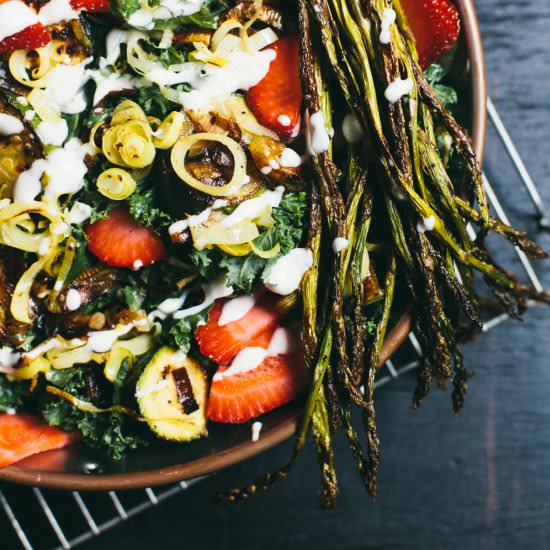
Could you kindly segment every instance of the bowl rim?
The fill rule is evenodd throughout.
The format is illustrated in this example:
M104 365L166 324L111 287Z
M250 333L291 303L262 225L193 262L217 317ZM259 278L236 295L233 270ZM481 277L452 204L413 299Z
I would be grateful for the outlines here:
M102 491L136 489L173 483L210 474L241 462L269 449L293 436L296 430L300 407L294 406L286 419L268 431L256 442L247 440L228 449L185 463L131 473L103 474L96 475L67 473L38 470L15 465L0 469L0 480L47 488L74 490L93 490ZM455 0L461 14L463 36L467 48L471 74L472 140L479 159L483 160L486 136L487 114L486 110L487 90L483 46L473 0ZM389 334L380 354L380 364L384 363L400 346L406 338L411 328L411 314L404 314L399 320Z

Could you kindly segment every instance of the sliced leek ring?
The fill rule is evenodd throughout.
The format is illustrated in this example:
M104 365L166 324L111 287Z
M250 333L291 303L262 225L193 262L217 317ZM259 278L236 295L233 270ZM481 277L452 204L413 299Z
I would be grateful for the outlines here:
M228 19L224 21L212 36L210 44L212 51L216 51L219 47L225 37L232 31L236 29L241 29L243 26L241 22L235 19Z
M41 272L43 268L49 260L49 256L42 256L25 271L18 281L13 293L10 308L12 316L19 322L29 324L33 323L29 314L30 304L30 293L32 285L37 275Z
M158 125L157 129L153 134L153 143L157 149L168 149L172 147L179 137L187 117L182 112L174 111L167 115L167 117Z
M37 61L39 65L30 71L28 54L28 50L15 50L11 55L8 62L10 72L14 79L25 86L33 88L46 88L50 77L50 70L52 69L51 56L51 49L47 46L33 50L38 56Z
M261 249L254 244L252 241L250 244L253 252L258 256L264 259L270 259L276 257L280 252L280 244L276 243L271 249L265 250Z
M117 105L113 112L110 124L110 126L114 126L124 124L132 120L137 120L147 123L147 117L141 107L136 102L129 100L124 100Z
M232 256L245 256L250 253L252 249L251 242L241 244L237 245L230 245L218 244L217 247L225 253Z
M171 162L174 170L179 177L189 186L208 195L221 197L231 195L235 189L239 187L245 181L247 163L246 154L242 147L234 140L227 136L211 133L199 133L181 138L177 141L172 149L171 156ZM188 151L202 141L214 141L226 146L233 156L234 164L234 170L232 178L226 185L218 187L212 186L205 184L190 174L185 165L185 159Z
M124 200L134 193L137 185L135 180L127 171L120 168L110 168L101 173L97 180L97 187L100 193L110 199L115 200Z
M32 379L40 373L50 372L51 368L51 364L49 360L44 357L38 357L30 362L30 363L23 366L14 370L14 372L9 376L19 380L28 380Z
M190 228L193 239L194 247L199 250L214 245L230 245L241 245L250 242L259 236L259 232L256 224L250 221L243 221L225 228L219 223L205 229L201 226L195 226Z

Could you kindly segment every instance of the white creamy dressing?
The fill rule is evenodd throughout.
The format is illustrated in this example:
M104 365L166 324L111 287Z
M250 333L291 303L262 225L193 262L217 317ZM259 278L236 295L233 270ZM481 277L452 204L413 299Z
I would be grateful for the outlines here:
M149 30L153 29L155 24L155 20L163 20L175 17L190 15L199 12L205 0L161 0L160 5L154 8L141 8L136 11L129 17L128 22L131 26L142 28Z
M67 221L71 224L79 225L88 219L89 219L92 213L92 207L85 203L76 201L71 208L68 214Z
M261 421L256 421L252 424L251 429L251 440L254 442L258 441L260 437L261 430L263 425Z
M50 0L39 10L38 17L41 23L45 26L52 25L61 21L70 20L77 18L81 10L75 10L71 5L69 0Z
M80 63L73 65L57 64L49 71L47 83L44 92L48 98L61 112L69 114L75 114L84 111L86 107L86 99L84 91L84 87L90 77L86 67L93 59L89 58Z
M50 232L55 235L61 235L65 234L69 231L69 227L66 223L62 222L58 222L60 223L51 224L50 227Z
M31 350L22 354L23 358L31 361L42 355L46 354L48 351L65 347L66 343L62 339L57 337L53 337L43 342L35 347ZM76 338L69 341L69 345L73 346L83 345L87 342L83 339Z
M178 297L172 298L168 298L163 301L158 305L156 309L149 313L149 319L152 320L158 318L162 320L178 311L183 305L188 295L187 290Z
M186 219L177 221L170 225L168 230L170 235L174 235L183 232L188 228L197 226L207 221L210 216L212 211L223 208L229 204L225 199L216 199L212 205L195 215L189 215Z
M313 262L313 258L311 250L304 248L295 248L285 255L281 256L271 267L265 276L263 276L263 284L271 291L280 295L288 295L295 291L299 288L303 276L311 267Z
M83 187L83 179L87 171L84 161L84 157L90 150L89 146L76 138L72 138L64 147L52 150L46 159L37 159L30 168L20 174L14 187L14 201L32 202L42 190L41 178L47 172L49 180L44 192L44 198L53 199L65 194L72 194L77 192Z
M67 137L68 133L68 128L66 120L62 118L58 120L52 121L41 121L37 128L37 133L43 144L48 145L61 146Z
M419 233L424 233L428 231L432 231L435 227L435 218L432 214L431 216L423 218L416 224L416 228Z
M300 343L297 338L295 333L292 329L284 327L278 327L274 333L267 349L259 347L249 347L245 348L238 353L233 360L229 368L224 371L218 372L214 375L213 380L220 380L227 377L251 371L260 366L267 357L288 354L292 353L300 349Z
M181 319L198 313L207 307L213 304L216 299L230 296L233 292L233 288L227 285L227 280L224 274L212 282L203 285L204 299L200 304L186 309L176 311L173 316L176 319Z
M318 155L328 150L330 142L330 136L325 127L325 122L323 114L320 110L310 115L306 111L305 123L306 121L306 141L308 152L312 155Z
M68 348L72 349L80 347L86 350L97 353L105 353L111 350L116 341L122 336L129 333L134 328L150 322L146 319L139 319L125 325L118 325L113 329L98 331L89 331L85 337L72 339L68 342L60 338L56 337L51 338L43 342L31 350L22 354L23 358L31 361L53 349Z
M241 202L234 211L220 222L221 227L229 227L247 219L253 219L257 217L268 207L274 208L280 205L284 191L284 186L279 186L274 190L267 190L259 196Z
M33 109L29 109L24 113L24 117L26 121L32 122L36 115L36 113Z
M333 240L332 244L332 248L334 253L336 254L348 247L349 243L349 240L343 237L337 237Z
M100 353L104 353L110 350L119 337L128 333L134 328L134 323L130 323L126 325L121 325L110 330L94 331L89 332L86 347L93 352Z
M102 99L110 93L116 91L129 90L133 90L142 80L125 74L122 74L115 71L106 76L99 69L94 71L89 71L90 76L94 80L96 87L93 98L93 106L97 105Z
M385 98L391 103L395 103L400 100L404 96L409 95L413 88L413 82L411 78L402 79L398 77L398 78L389 84L384 93Z
M244 295L227 301L223 306L221 314L218 321L218 326L223 326L229 323L237 321L243 318L254 306L256 302L256 296Z
M10 374L14 372L14 367L18 362L22 354L7 346L0 347L0 372L6 374Z
M362 127L360 122L357 118L353 113L348 113L344 118L342 125L342 132L346 141L349 143L357 143L361 141L364 135Z
M164 379L149 387L140 389L135 392L135 397L138 398L160 391L170 385L170 381L168 379Z
M381 20L381 31L379 37L380 43L385 44L389 44L391 41L391 33L390 28L392 24L396 21L396 12L391 8L384 8Z
M227 57L228 63L222 67L200 62L191 62L182 64L177 68L168 69L160 66L149 71L144 75L146 79L161 86L171 86L184 83L189 84L193 89L188 92L179 92L177 97L181 105L187 110L195 111L200 110L209 110L209 105L223 100L236 91L241 90L246 91L260 82L267 74L270 64L276 58L276 53L272 48L260 51L233 51Z
M10 1L0 4L0 41L1 41L20 32L26 28L37 23L38 18L35 12L22 1Z
M49 237L45 237L40 240L39 246L37 250L37 254L38 256L42 256L46 255L49 251L51 243L51 238Z
M290 126L291 122L292 122L289 116L287 115L282 114L277 117L277 122L283 126L287 127Z
M22 122L17 117L3 113L0 113L0 135L7 136L20 133L24 130L24 126Z
M67 293L65 304L69 311L75 311L80 308L82 302L82 298L80 292L75 289L70 289Z
M131 80L127 77L119 80L116 76L105 77L94 70L92 77L101 88L94 99L94 105L105 90L123 89L132 84L134 88L140 81L143 86L154 83L160 86L173 86L186 83L193 89L188 92L174 92L173 100L178 101L187 110L210 110L210 105L222 101L238 90L246 91L263 79L268 72L270 64L276 57L276 53L272 48L259 51L249 51L237 50L230 52L227 56L228 63L222 67L202 62L188 62L168 68L159 63L153 63L150 69L144 71L143 78ZM125 43L130 54L140 39L145 38L145 34L139 31L125 31L116 28L107 35L105 63L113 65L121 53L121 44ZM173 9L186 10L185 6L196 6L198 2L171 0L162 0L160 9Z
M147 35L139 31L134 30L128 31L116 28L108 33L106 40L106 55L105 60L108 65L113 65L117 60L121 52L121 45L126 43L128 51L132 50L140 39L145 39Z
M286 168L286 167L290 168L294 168L298 167L302 164L302 160L300 155L293 149L286 146L279 158L279 163L281 167Z
M406 194L401 187L397 184L393 182L391 184L390 190L394 197L399 200L402 201L406 199L407 198Z

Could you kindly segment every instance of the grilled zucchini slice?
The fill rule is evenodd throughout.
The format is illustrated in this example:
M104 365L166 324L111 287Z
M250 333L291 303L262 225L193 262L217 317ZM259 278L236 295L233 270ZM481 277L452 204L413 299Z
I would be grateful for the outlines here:
M141 412L153 432L160 437L167 440L180 441L189 441L207 435L205 410L207 397L207 382L205 374L196 361L185 356L176 349L168 347L162 347L153 357L142 373L138 381L136 395Z

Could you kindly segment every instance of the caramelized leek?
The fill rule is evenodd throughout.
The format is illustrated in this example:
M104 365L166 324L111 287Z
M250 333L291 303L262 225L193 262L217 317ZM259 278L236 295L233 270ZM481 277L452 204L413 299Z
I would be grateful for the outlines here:
M153 134L153 143L156 148L161 149L168 149L172 147L178 139L186 121L186 117L182 112L174 111L168 115Z
M120 168L110 168L100 174L97 181L97 187L100 193L110 199L115 200L124 200L134 193L136 189L136 182L132 176L127 171Z
M209 195L221 197L230 195L238 187L244 183L246 175L246 169L247 163L246 154L242 147L234 140L227 136L211 133L198 133L188 136L186 136L178 140L174 146L171 153L171 161L173 168L176 173L186 184L195 189ZM217 142L227 147L232 155L234 164L234 171L231 179L227 184L218 187L205 184L190 174L185 165L185 159L189 150L202 142Z

